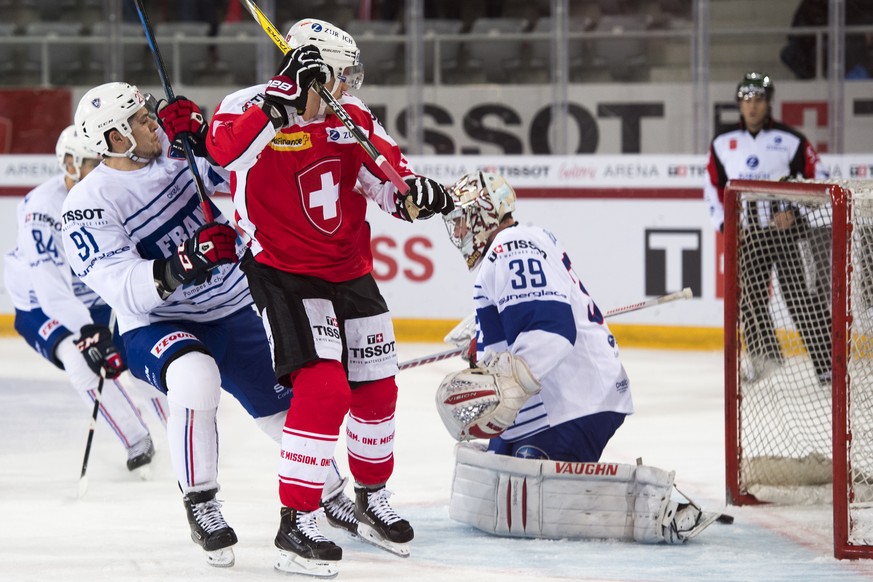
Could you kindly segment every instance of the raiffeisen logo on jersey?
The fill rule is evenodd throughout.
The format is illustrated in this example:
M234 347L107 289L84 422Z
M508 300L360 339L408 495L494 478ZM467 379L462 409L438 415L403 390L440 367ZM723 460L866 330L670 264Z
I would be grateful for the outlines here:
M309 149L312 147L310 134L306 132L284 133L280 132L275 136L270 145L273 150L282 151L297 151Z

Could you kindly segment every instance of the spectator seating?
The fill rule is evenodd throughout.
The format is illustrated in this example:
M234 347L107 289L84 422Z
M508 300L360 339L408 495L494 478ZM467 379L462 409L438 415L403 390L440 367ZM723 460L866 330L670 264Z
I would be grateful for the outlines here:
M398 21L370 20L351 20L346 29L355 40L361 53L361 59L365 68L365 83L370 84L386 84L390 75L395 72L401 62L400 57L405 44L403 40L386 39L385 37L399 35L401 26Z
M118 24L121 43L121 57L122 77L124 81L137 85L159 85L160 81L152 54L148 48L141 25L137 23L125 22ZM91 28L90 56L88 67L89 74L97 78L91 85L97 84L106 78L105 71L110 65L110 25L105 22L97 22ZM165 48L161 45L162 55Z
M218 60L227 67L232 79L232 83L243 86L250 86L267 80L256 79L257 42L262 40L270 43L260 25L253 21L241 21L237 22L225 22L219 27L218 36L221 40L235 39L240 42L224 42L217 44ZM275 51L276 57L278 62L279 51Z
M440 82L452 81L459 66L459 56L461 44L458 40L440 40L440 35L455 35L461 33L463 25L462 20L444 19L424 19L422 28L424 36L424 74L425 82L430 83L434 82L437 69L439 73Z
M478 40L472 39L465 41L464 46L466 56L465 75L469 75L469 79L480 79L488 82L505 84L516 69L520 68L522 57L522 43L519 39L505 40L495 40L505 33L522 33L529 24L526 20L514 18L479 18L474 21L469 34L488 36L488 40Z
M174 83L193 83L195 78L215 62L215 47L205 42L208 38L209 24L204 22L163 22L154 25L154 33L168 74Z
M48 63L48 83L56 85L75 84L82 69L86 48L86 44L64 42L64 38L79 37L85 28L81 23L56 21L52 22L35 21L25 25L25 34L29 41L21 54L22 59L21 68L27 73L32 73L42 81L42 69L46 58Z
M645 38L639 37L624 37L623 32L634 32L646 30L648 26L648 19L643 15L612 15L606 14L601 16L595 30L600 33L613 33L617 38L597 38L591 40L592 56L592 64L605 68L615 81L630 81L645 80L645 66L647 62L647 42Z

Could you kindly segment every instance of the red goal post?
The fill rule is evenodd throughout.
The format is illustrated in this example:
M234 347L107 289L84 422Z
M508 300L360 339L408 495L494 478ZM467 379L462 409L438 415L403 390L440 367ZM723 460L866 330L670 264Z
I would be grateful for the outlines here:
M728 503L833 504L834 554L837 558L873 558L873 181L782 182L733 180L725 189L725 365L726 479Z

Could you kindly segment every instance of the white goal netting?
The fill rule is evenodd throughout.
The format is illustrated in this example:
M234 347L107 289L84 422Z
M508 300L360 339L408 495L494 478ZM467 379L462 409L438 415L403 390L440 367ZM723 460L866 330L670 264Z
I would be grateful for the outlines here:
M747 191L737 191L735 229L727 239L726 260L734 260L733 281L727 281L726 304L726 334L735 333L735 375L728 374L728 406L736 406L736 460L729 451L728 467L739 495L766 502L815 504L832 502L834 491L846 496L850 524L849 544L873 545L873 292L873 182L781 183L757 183ZM834 483L834 453L836 445L845 446L847 476ZM832 431L837 418L837 435Z

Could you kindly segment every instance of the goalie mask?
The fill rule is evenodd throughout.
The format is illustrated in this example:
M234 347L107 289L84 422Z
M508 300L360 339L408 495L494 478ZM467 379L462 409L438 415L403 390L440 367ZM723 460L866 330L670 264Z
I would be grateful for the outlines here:
M360 60L360 52L353 37L343 30L325 21L314 19L304 19L294 24L289 30L285 38L287 43L292 50L305 45L314 45L319 51L323 60L330 68L335 78L345 83L352 89L360 89L364 76L364 67Z
M479 171L465 175L446 190L454 201L454 210L444 217L450 239L461 252L470 271L478 265L486 250L490 234L498 227L505 216L515 210L516 194L512 188L501 175Z
M70 125L61 132L57 142L55 151L59 167L63 171L66 177L77 183L81 178L81 169L86 159L92 159L99 162L100 156L87 148L84 141L77 133L74 125ZM73 165L75 169L75 173L71 175L67 170L66 156L71 156Z
M129 119L146 105L145 98L135 86L121 82L111 82L91 89L81 98L75 113L75 125L79 134L83 136L88 148L105 157L133 157L133 152L137 145L132 133ZM111 152L106 133L113 129L118 130L122 135L130 139L132 146L124 153Z

